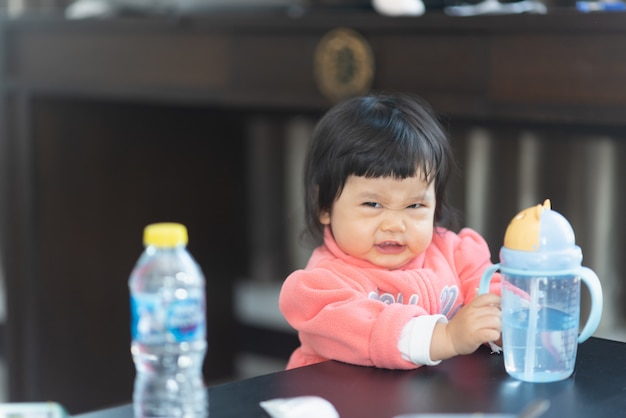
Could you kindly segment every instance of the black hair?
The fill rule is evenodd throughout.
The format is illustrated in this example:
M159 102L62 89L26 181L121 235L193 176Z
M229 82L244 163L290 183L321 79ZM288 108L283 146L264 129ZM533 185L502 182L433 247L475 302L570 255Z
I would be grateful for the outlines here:
M435 225L447 226L455 223L455 212L446 202L445 190L454 162L448 138L430 106L420 98L404 94L373 94L349 99L334 106L321 118L315 128L305 164L305 211L307 230L316 241L323 235L323 227L318 218L323 211L330 211L334 202L340 195L348 177L352 175L371 178L388 177L403 179L414 176L418 171L424 175L427 182L435 182L436 205L434 217Z

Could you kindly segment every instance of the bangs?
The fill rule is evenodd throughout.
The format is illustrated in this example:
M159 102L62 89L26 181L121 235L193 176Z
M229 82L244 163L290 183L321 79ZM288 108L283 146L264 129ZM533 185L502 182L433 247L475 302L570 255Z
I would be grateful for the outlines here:
M441 163L445 159L441 154L446 151L437 149L433 141L425 140L425 133L406 130L390 135L388 129L377 132L371 132L371 128L364 132L361 138L378 138L374 141L364 141L343 156L344 161L343 166L345 170L343 174L344 179L351 175L373 178L384 177L391 177L399 180L421 175L428 184L435 180L437 173L433 172L433 168L440 169Z

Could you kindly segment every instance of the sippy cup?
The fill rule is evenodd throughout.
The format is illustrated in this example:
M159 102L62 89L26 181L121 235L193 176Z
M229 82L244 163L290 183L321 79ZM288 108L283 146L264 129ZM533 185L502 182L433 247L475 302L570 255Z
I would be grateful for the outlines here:
M502 340L505 368L510 375L520 380L530 382L551 382L566 379L573 373L578 343L582 343L594 333L600 321L603 303L601 286L598 278L592 270L581 266L582 251L575 243L574 231L568 221L560 214L552 210L548 199L543 204L526 209L517 214L510 223L505 234L504 244L500 252L500 263L492 266L483 273L478 293L487 293L493 273L500 269L502 280ZM591 311L582 332L578 336L580 309L580 280L590 289Z

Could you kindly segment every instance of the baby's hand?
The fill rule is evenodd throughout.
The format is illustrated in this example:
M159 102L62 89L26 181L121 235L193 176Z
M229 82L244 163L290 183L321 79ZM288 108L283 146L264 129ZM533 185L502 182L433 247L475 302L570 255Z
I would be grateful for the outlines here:
M442 327L436 332L437 336L433 335L439 341L433 341L436 345L431 345L431 359L433 355L441 359L474 352L482 343L499 340L502 327L500 305L500 297L493 294L478 295L467 305L460 309L448 324L438 324ZM447 345L449 351L442 349Z

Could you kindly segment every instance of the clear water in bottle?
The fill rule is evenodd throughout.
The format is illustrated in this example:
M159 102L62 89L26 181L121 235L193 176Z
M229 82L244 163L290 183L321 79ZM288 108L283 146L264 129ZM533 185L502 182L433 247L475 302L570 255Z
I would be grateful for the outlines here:
M520 380L532 382L551 382L565 379L572 374L576 356L579 321L580 279L576 276L552 276L540 277L502 274L503 285L502 300L503 329L502 334L504 350L505 368L510 375Z
M189 418L206 417L208 413L208 393L203 383L202 367L207 347L206 339L205 296L205 279L198 265L185 248L187 241L186 229L181 224L154 224L147 227L143 237L146 249L138 261L129 280L132 319L131 324L132 343L131 350L136 369L136 374L133 398L135 417L178 417Z

